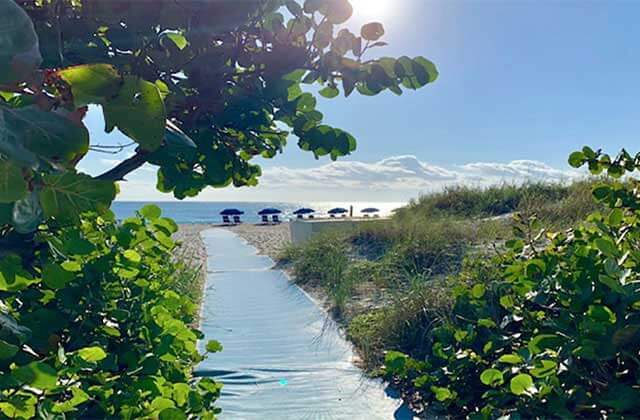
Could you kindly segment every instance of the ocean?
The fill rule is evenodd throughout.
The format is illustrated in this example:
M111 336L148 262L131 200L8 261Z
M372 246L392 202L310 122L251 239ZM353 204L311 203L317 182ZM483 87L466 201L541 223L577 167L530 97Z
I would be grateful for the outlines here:
M236 208L245 212L240 219L246 223L258 223L261 219L257 213L264 208L272 207L282 210L281 220L286 221L296 217L292 214L297 208L308 207L317 211L316 217L325 217L327 211L335 207L343 207L347 209L353 206L353 216L361 216L360 210L369 207L379 208L381 217L390 215L394 209L404 206L407 203L399 202L299 202L295 203L289 202L199 202L195 201L147 202L116 201L112 204L112 209L118 219L123 219L134 215L137 210L147 204L157 204L162 210L163 216L171 218L177 223L187 224L192 223L221 223L222 219L219 213L225 208Z

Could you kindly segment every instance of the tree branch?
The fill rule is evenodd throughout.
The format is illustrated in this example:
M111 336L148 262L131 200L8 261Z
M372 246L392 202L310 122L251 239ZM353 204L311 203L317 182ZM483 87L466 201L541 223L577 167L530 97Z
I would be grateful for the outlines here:
M122 181L126 175L142 166L148 159L149 152L141 150L139 150L131 157L126 159L113 168L95 178L95 179L114 181Z

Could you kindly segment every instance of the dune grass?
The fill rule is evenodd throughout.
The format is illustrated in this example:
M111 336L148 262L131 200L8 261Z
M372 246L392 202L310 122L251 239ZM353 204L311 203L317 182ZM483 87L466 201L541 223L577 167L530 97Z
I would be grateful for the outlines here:
M295 281L302 285L322 287L333 304L334 313L347 325L347 334L359 350L367 367L374 369L381 364L385 349L394 348L418 358L427 350L422 348L431 329L447 316L457 285L492 282L498 275L500 250L505 240L512 238L513 222L510 213L522 213L525 217L535 214L543 227L554 230L568 228L599 207L592 199L591 190L595 180L586 180L567 185L532 183L519 186L505 184L487 188L453 187L442 192L421 197L396 213L392 219L364 223L349 232L328 232L316 236L300 246L290 246L280 258L291 263Z

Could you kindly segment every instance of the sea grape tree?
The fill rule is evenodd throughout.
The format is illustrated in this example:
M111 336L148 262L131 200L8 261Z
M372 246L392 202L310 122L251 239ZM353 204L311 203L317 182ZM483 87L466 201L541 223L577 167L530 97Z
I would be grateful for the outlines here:
M270 158L282 151L290 135L297 139L299 147L318 157L328 155L334 160L355 150L355 139L343 130L324 124L313 94L302 90L301 85L320 84L319 94L326 97L352 94L375 95L387 89L399 95L403 89L417 89L437 79L436 67L425 58L367 58L371 50L382 46L383 25L374 22L363 26L360 35L340 27L353 13L348 0L309 0L301 4L291 0L203 1L181 0L132 1L62 0L2 0L2 70L0 74L2 138L0 151L6 158L2 166L6 188L0 194L7 206L4 219L22 232L32 231L43 219L76 219L83 210L106 208L117 193L113 184L147 162L157 167L157 188L178 198L194 196L207 186L214 187L256 185L261 172L259 166L251 162L255 156ZM91 177L76 172L76 165L90 150L100 150L100 145L92 144L82 120L88 106L101 106L107 133L117 128L131 139L135 154L99 176Z
M331 98L340 93L374 95L388 89L397 94L432 83L438 75L434 65L423 57L370 58L370 50L382 47L383 26L376 22L364 25L358 35L341 26L353 13L348 0L240 0L0 0L0 412L9 417L162 418L213 418L220 385L209 379L194 381L190 371L202 357L195 347L202 334L193 327L194 302L177 293L182 266L171 259L176 223L161 217L157 207L144 207L137 216L117 223L109 208L118 191L117 183L146 162L157 167L157 188L180 199L197 195L204 187L255 186L261 169L251 161L256 156L270 158L281 152L289 138L295 138L302 149L334 159L354 151L356 141L349 133L324 123L314 96L301 86L315 84L320 95ZM98 177L79 172L78 164L88 153L108 150L93 141L83 121L90 106L103 111L106 132L117 129L131 140L132 155ZM205 346L208 353L221 350L218 342Z

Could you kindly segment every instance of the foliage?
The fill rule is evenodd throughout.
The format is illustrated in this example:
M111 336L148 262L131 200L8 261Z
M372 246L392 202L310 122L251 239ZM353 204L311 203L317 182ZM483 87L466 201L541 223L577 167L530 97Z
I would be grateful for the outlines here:
M194 321L195 305L185 292L194 274L173 260L175 224L153 207L142 208L140 217L116 223L108 209L117 194L117 182L147 162L157 168L157 188L180 199L196 195L206 187L256 185L261 171L251 160L257 156L271 158L282 151L290 134L296 137L300 148L334 160L355 150L355 139L347 132L324 124L313 94L303 92L301 84L319 84L319 94L328 98L339 94L339 84L347 97L355 90L364 95L422 87L438 78L435 66L423 57L365 59L365 53L384 45L381 23L365 24L359 36L340 26L353 12L348 0L307 0L302 5L290 0L204 1L182 0L133 1L61 0L0 0L0 365L0 410L6 417L157 417L161 419L212 418L221 386L208 378L193 382L190 369L202 359L194 347L201 334L188 326ZM89 105L102 109L107 133L117 129L132 140L134 154L98 177L78 172L77 164L90 151L110 151L109 146L93 144L83 121ZM218 342L208 342L207 352L222 350Z
M556 204L566 199L572 199L576 197L585 197L592 204L590 190L595 180L586 180L563 184L555 183L530 182L519 185L506 183L485 188L465 186L448 186L441 192L425 195L414 201L398 212L399 219L421 216L433 217L441 215L449 217L487 217L498 216L520 210L528 202L534 200L545 206ZM586 216L588 212L581 215Z
M158 207L150 206L141 210L148 217L133 217L116 224L111 213L86 215L80 224L61 228L43 228L23 247L36 248L34 264L25 264L26 252L5 254L1 264L0 295L3 302L0 335L0 362L2 366L0 411L7 417L68 416L91 418L119 417L128 418L174 416L170 418L210 417L214 414L213 403L219 395L220 385L208 379L191 382L191 367L203 358L196 349L196 342L203 334L187 325L193 322L197 304L179 292L181 278L176 273L185 270L177 263L170 263L175 244L170 237L178 228L170 219L160 218ZM219 350L219 344L207 344L207 351ZM11 239L16 243L21 237L15 233Z
M419 394L430 411L481 418L515 415L530 417L609 417L614 415L631 416L638 411L638 334L640 330L636 281L640 260L637 255L638 213L637 182L629 181L627 185L616 182L594 186L593 195L609 210L592 214L582 226L559 233L546 233L535 220L522 219L516 230L518 238L508 242L509 251L497 262L502 271L489 282L474 282L455 289L455 305L446 322L429 331L427 348L432 349L425 357L415 360L403 353L388 352L385 362L387 375L408 384L413 391ZM548 245L541 247L541 238L546 238Z

